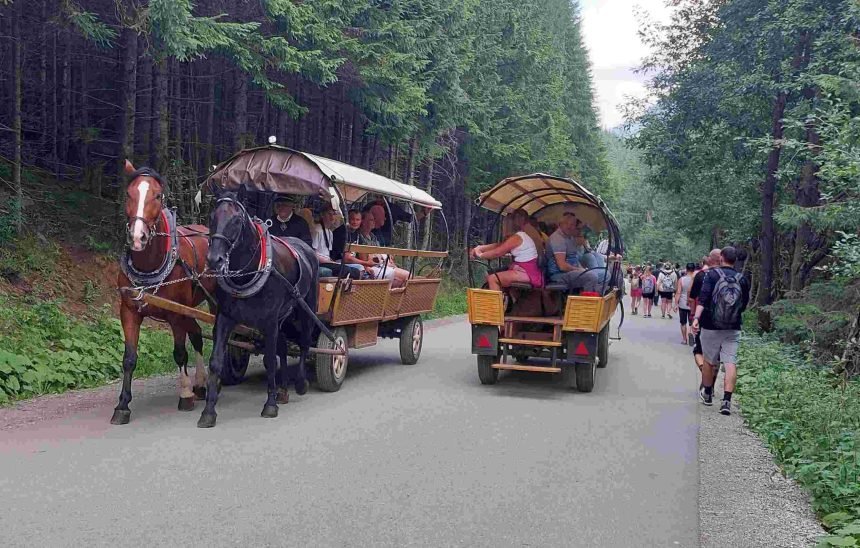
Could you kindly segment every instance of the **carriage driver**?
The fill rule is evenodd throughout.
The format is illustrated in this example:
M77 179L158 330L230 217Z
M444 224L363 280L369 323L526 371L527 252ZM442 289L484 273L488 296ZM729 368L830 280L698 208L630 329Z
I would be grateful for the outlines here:
M279 237L294 237L300 239L313 248L313 243L308 223L300 216L295 213L295 209L302 206L302 198L299 196L278 196L275 200L273 205L274 215L270 218L271 226L269 230L271 235Z

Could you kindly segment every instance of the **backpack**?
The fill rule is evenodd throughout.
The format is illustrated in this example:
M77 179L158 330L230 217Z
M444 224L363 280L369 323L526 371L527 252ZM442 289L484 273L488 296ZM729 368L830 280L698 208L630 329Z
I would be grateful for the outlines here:
M733 271L729 273L720 268L715 270L719 278L714 287L711 298L710 314L713 326L718 330L735 329L741 322L742 289L740 283L741 275Z
M654 289L654 280L653 276L647 276L642 279L642 289L643 293L653 293Z
M674 273L667 274L664 271L661 280L661 291L666 292L673 292L675 289L675 278Z

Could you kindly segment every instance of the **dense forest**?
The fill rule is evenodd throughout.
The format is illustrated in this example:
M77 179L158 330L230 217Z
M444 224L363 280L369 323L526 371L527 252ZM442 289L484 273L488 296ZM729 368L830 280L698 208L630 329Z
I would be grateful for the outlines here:
M649 98L630 104L627 143L635 149L610 150L614 165L637 184L627 186L620 206L632 254L697 259L706 248L733 243L747 252L746 272L752 278L754 299L763 329L782 331L788 341L811 343L826 361L832 358L860 374L860 359L857 351L860 263L860 48L860 5L853 0L673 0L675 11L669 24L645 26L642 33L654 51L641 68L648 77Z
M577 177L599 193L609 185L605 153L595 112L587 51L583 48L577 2L563 0L269 0L229 2L221 0L0 0L0 68L0 154L14 167L8 181L15 194L0 212L5 222L19 228L27 222L31 201L20 167L41 169L98 197L115 200L124 158L154 167L170 181L173 202L184 220L193 215L191 199L207 169L244 147L263 144L273 134L281 144L367 168L429 190L443 201L459 242L468 232L475 192L513 173L543 171Z

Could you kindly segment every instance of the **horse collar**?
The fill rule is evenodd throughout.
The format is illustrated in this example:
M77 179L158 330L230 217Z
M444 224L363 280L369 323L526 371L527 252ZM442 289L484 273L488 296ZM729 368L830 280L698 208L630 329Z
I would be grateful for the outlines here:
M266 283L272 270L272 260L273 256L271 236L265 223L253 221L251 221L256 233L260 239L260 259L257 271L253 275L252 279L247 283L240 285L234 283L232 278L226 277L218 277L217 282L220 288L235 298L248 298L258 293Z
M179 245L177 226L174 210L162 208L161 217L166 226L168 238L164 259L160 267L151 272L143 272L136 269L133 264L131 250L127 248L120 262L121 271L129 278L134 287L151 286L161 284L171 273L177 261Z

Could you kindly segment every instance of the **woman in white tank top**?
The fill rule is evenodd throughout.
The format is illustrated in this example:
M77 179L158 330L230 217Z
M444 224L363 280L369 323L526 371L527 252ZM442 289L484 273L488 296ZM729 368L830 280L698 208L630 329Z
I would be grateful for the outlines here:
M538 263L539 252L536 243L523 229L529 222L528 214L523 210L517 210L511 216L517 232L501 243L487 244L473 248L470 252L470 257L482 259L491 259L500 257L510 253L514 258L509 270L488 275L486 280L489 288L498 291L516 282L529 283L536 288L543 287L543 276Z

